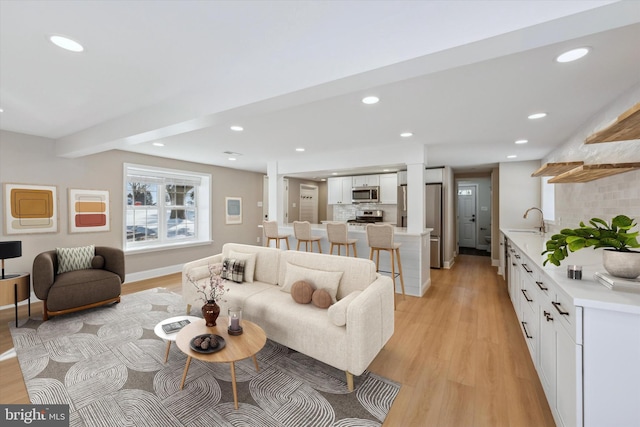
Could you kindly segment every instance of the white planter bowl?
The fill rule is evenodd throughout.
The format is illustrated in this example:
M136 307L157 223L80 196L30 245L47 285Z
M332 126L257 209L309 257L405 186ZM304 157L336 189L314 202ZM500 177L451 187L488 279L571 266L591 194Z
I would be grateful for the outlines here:
M640 252L628 251L630 252L623 252L607 249L603 251L603 264L608 273L614 276L627 279L634 279L640 276Z

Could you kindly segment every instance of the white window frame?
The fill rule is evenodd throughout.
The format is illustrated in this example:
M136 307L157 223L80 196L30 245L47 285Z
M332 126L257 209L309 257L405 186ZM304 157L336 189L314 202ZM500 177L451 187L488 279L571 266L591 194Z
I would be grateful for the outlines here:
M144 252L207 244L211 243L211 175L203 173L142 165L124 163L123 172L123 226L122 235L124 251L128 253L137 252ZM158 228L156 240L133 241L127 241L128 214L131 210L136 208L128 203L128 181L137 181L131 178L138 175L144 180L158 184L158 191L156 204L158 213ZM194 236L185 238L175 239L166 237L166 213L172 205L166 204L165 191L165 186L170 183L193 184L195 188L195 213Z

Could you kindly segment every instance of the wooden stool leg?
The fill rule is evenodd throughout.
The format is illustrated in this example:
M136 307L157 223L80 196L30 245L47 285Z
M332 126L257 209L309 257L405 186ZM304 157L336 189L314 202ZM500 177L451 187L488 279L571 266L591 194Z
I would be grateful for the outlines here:
M401 261L400 253L399 249L396 249L397 254L397 258L398 266L400 277L401 286L403 297L405 296L405 288L404 284L402 268Z
M280 239L276 238L275 241L276 239L276 248L278 248L279 250L280 246Z
M356 244L355 243L351 244L353 245L354 257L358 258L356 257L358 257L357 252Z
M297 252L299 250L301 241L299 240L298 239L296 248Z
M320 240L317 240L316 242L318 246L318 251L321 255L322 251L320 243Z
M286 242L286 245L288 250L290 249L288 237L285 238Z
M347 243L345 244L346 252L346 253L347 258L350 254L349 244Z

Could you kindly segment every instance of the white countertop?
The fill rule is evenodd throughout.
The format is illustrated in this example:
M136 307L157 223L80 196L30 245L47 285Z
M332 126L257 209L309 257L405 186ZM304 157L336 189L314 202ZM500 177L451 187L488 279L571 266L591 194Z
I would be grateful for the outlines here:
M542 253L546 248L546 242L551 236L550 232L544 235L537 233L529 233L516 230L502 229L502 233L511 240L514 245L529 258L542 270L569 296L573 299L573 305L640 314L640 293L627 292L610 289L601 284L593 278L594 272L606 272L602 264L602 249L595 250L591 248L586 248L576 252L570 252L569 257L563 261L559 267L549 263L543 267L543 261L547 258ZM582 280L575 280L567 278L567 266L573 264L582 265Z
M412 233L408 232L406 227L400 227L394 226L394 234L402 236L420 236L428 234L434 230L431 228L426 228L420 233ZM366 231L366 225L348 225L348 232L360 233L364 234ZM321 224L311 224L312 231L319 231L326 232L326 221ZM293 228L293 222L288 224L284 224L283 227L288 227Z

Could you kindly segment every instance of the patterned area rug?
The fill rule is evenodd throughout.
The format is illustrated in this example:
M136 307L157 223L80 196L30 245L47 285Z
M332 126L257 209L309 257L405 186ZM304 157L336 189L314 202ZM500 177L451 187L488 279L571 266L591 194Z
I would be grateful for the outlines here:
M368 372L355 378L355 390L349 394L343 372L268 340L266 345L257 355L260 371L256 373L252 358L236 363L239 409L234 409L229 364L204 363L193 358L183 391L178 388L187 358L173 343L166 365L164 361L166 344L153 333L154 325L169 317L184 314L184 304L180 296L160 288L122 296L122 303L55 317L45 323L32 319L17 328L11 323L10 329L31 402L35 404L70 404L70 426L326 426L355 427L380 426L400 389L400 385Z

